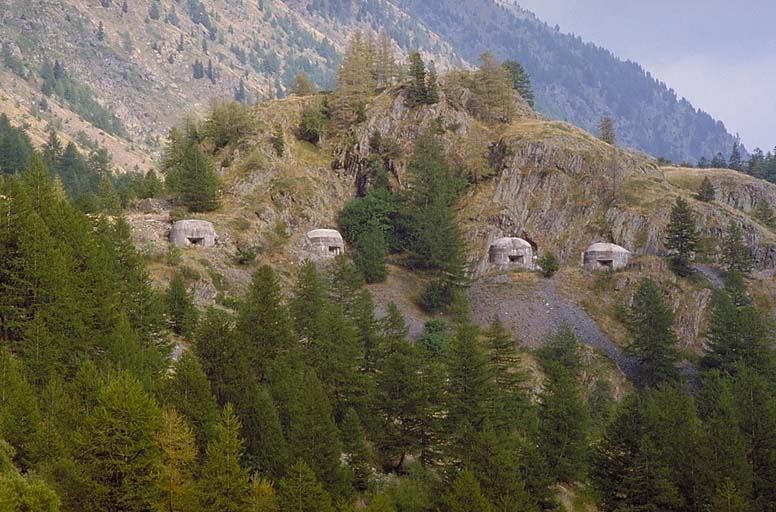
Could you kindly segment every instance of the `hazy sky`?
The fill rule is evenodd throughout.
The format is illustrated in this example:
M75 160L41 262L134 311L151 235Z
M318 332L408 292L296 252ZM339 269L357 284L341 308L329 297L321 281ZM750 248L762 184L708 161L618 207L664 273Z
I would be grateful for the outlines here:
M723 121L730 132L739 133L748 150L758 146L766 150L776 145L776 0L621 0L515 0L519 5L535 13L550 25L559 24L563 32L571 32L608 49L621 58L637 61L656 77L700 108Z

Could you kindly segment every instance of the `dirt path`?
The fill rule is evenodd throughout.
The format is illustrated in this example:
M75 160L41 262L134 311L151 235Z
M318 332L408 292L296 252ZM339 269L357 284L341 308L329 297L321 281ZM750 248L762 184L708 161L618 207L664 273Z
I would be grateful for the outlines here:
M593 319L578 305L561 296L553 280L541 279L531 283L523 283L484 281L476 283L470 288L467 294L472 305L474 318L477 323L484 326L488 324L496 314L518 339L528 346L533 347L541 346L550 334L562 324L567 323L574 331L581 342L601 351L611 358L628 377L633 377L634 363L621 352L601 330Z

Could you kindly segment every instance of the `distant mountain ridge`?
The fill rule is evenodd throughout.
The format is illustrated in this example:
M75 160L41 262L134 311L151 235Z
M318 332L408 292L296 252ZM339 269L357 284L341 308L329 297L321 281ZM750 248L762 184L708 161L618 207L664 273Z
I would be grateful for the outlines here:
M729 152L735 139L720 122L696 109L634 63L621 61L604 49L558 31L521 8L501 0L126 0L63 0L57 3L40 0L0 0L0 38L3 42L0 63L0 105L30 126L34 138L45 139L45 129L57 128L76 138L127 150L121 166L147 168L151 161L132 155L158 151L158 143L169 128L188 115L204 113L212 99L237 96L252 101L288 94L295 73L306 72L322 88L330 88L348 37L355 30L384 28L402 51L418 49L441 70L462 66L476 66L480 53L491 50L498 58L519 60L533 77L537 110L550 117L567 121L594 132L597 121L606 114L615 118L619 144L676 161ZM60 78L54 65L61 61Z

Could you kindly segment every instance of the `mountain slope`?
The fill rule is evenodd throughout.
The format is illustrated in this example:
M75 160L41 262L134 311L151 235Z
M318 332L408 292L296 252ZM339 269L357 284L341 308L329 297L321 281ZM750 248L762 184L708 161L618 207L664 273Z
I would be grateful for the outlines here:
M250 101L288 94L295 73L306 72L321 88L332 88L335 71L349 35L356 30L384 28L402 51L418 48L441 69L475 65L481 51L492 50L498 58L522 61L533 78L538 110L553 118L565 120L590 131L602 115L614 116L621 145L678 161L728 151L734 140L719 122L692 107L633 63L619 61L605 50L554 30L520 8L491 0L367 0L263 0L257 3L240 0L160 0L104 1L66 0L59 2L0 0L0 38L4 41L0 61L0 83L7 95L27 116L42 120L41 140L47 127L60 128L75 138L78 131L94 132L66 121L74 116L103 134L125 141L127 154L140 149L155 153L168 128L188 115L204 114L213 98L241 96ZM142 158L122 158L122 165L149 168ZM12 81L23 78L30 92L17 93ZM73 115L66 116L47 108L51 103Z

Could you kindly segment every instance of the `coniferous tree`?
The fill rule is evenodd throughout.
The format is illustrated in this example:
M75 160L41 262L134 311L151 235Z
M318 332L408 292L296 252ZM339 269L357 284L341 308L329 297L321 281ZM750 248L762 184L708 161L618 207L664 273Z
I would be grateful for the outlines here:
M284 155L286 147L285 141L285 137L283 131L282 126L278 124L274 129L271 141L276 154L278 157L282 157Z
M212 159L203 152L198 143L194 142L188 142L182 156L180 181L181 179L181 200L186 207L193 212L205 212L214 210L220 207L221 179L214 166Z
M100 21L98 27L96 34L97 40L101 42L105 41L105 31L104 26L102 21Z
M559 269L559 263L557 258L553 252L548 250L545 253L539 261L537 262L542 271L542 275L546 278L551 278Z
M197 446L200 452L204 454L208 441L214 437L215 429L219 419L219 411L215 397L212 393L208 379L197 356L192 352L186 351L175 365L175 371L163 386L162 394L166 402L182 414L188 424L192 427Z
M355 264L363 275L367 283L376 283L384 281L387 276L387 249L383 232L379 226L372 224L359 238L355 247L355 253L353 257Z
M481 65L475 74L475 84L473 92L477 100L475 107L475 114L486 122L510 122L514 113L514 91L507 70L497 62L493 55L486 52L480 56Z
M268 365L277 357L294 349L295 340L292 331L292 323L288 310L282 303L280 285L272 268L264 265L254 274L250 288L238 311L236 330L244 346L246 357L260 379L264 379Z
M598 125L599 135L600 139L609 144L614 145L616 144L616 134L614 122L613 118L609 116L603 116L599 121Z
M273 481L262 478L258 473L252 473L250 481L250 488L248 496L248 504L250 512L280 512L277 493Z
M734 142L730 157L728 161L728 167L733 170L742 171L743 169L743 161L738 142Z
M589 412L579 393L572 373L563 369L551 377L546 390L541 396L540 423L541 448L553 476L560 481L569 482L581 480L585 475L588 450L588 438L590 426Z
M751 250L744 239L741 229L734 221L730 221L725 232L722 244L722 252L723 260L728 271L734 270L742 274L748 274L752 270L754 263Z
M99 187L96 198L96 204L99 211L112 216L119 215L122 209L120 198L113 185L111 178L104 174L100 180Z
M629 315L628 328L631 340L627 351L636 360L638 377L637 382L641 387L654 387L663 382L677 379L679 375L677 365L679 357L673 326L674 315L669 305L665 302L662 291L658 284L650 279L643 279L634 297Z
M167 315L173 332L179 335L188 337L192 335L196 328L198 313L193 303L191 295L187 289L182 275L178 273L173 278L164 297Z
M691 261L697 249L699 241L695 217L691 208L682 197L678 197L671 211L669 224L666 229L666 237L665 244L673 253L671 258L673 269L679 276L687 276L692 272Z
M371 457L370 449L363 430L360 419L355 409L352 408L347 411L343 420L341 429L343 442L343 452L345 455L348 466L353 475L353 484L360 493L369 489L372 476L372 470L369 464Z
M724 156L721 152L718 152L712 159L710 163L710 167L719 169L728 167L727 162Z
M494 510L493 506L482 493L481 487L474 474L470 471L464 470L458 475L453 483L450 491L446 497L446 505L445 510L452 512L490 512Z
M221 420L215 431L215 435L209 443L205 455L200 471L199 479L201 508L207 512L246 512L249 487L249 476L247 471L240 466L244 443L239 434L240 428L240 421L235 415L232 406L227 404L221 415Z
M535 99L529 75L520 63L513 61L506 61L501 64L506 70L513 87L528 104L533 108Z
M198 510L194 482L194 476L197 454L193 434L181 416L173 409L167 409L163 414L161 427L157 435L157 439L161 450L161 468L159 476L161 495L155 504L154 509L160 512L193 512Z
M245 87L244 80L240 78L238 85L234 93L234 100L239 103L247 103L247 95Z
M407 102L408 106L412 107L428 103L427 75L425 64L418 52L411 52L409 56L409 73L411 82L409 91L407 95Z
M413 266L439 271L438 278L428 288L423 302L426 308L431 310L444 308L452 302L453 292L462 279L464 255L462 249L462 237L452 207L457 199L460 183L447 161L440 143L433 135L426 133L419 138L408 168L411 178L411 189L407 197L405 215L407 219L408 235L407 249Z
M83 504L85 511L146 511L157 498L158 474L161 462L160 449L156 439L162 420L162 414L154 400L146 394L139 381L126 373L120 373L108 379L99 391L95 406L84 417L75 434L73 456L86 483L86 499Z
M334 512L331 497L316 478L315 474L304 462L300 460L290 468L287 475L280 482L278 496L280 510L300 512Z
M699 190L697 196L700 201L706 202L710 202L714 200L716 192L713 185L708 177L704 177Z
M28 511L43 512L58 512L60 508L60 499L55 492L44 480L32 473L24 474L11 462L15 455L13 447L0 438L0 503L3 507L4 512Z
M717 290L713 296L709 317L709 326L706 333L707 345L702 365L706 369L713 369L730 374L736 374L742 362L767 374L773 367L773 351L768 340L769 335L766 321L762 314L752 302L740 273L732 269L726 277L724 290Z
M21 362L4 347L0 351L0 388L2 392L0 399L0 439L6 441L19 448L13 456L19 466L26 468L31 465L33 454L29 451L37 435L40 421L40 412L34 390L27 380Z

